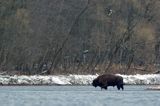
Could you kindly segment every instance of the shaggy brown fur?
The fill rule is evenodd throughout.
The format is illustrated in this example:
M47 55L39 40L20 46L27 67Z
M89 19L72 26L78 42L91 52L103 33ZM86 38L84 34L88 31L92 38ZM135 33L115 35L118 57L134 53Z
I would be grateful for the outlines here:
M92 85L95 87L99 86L100 87L102 88L100 89L106 89L106 91L108 86L114 86L112 87L117 86L117 88L119 91L121 87L122 91L124 89L123 84L124 86L123 80L124 79L120 76L112 74L103 74L105 75L101 75L97 77L97 78L93 80Z

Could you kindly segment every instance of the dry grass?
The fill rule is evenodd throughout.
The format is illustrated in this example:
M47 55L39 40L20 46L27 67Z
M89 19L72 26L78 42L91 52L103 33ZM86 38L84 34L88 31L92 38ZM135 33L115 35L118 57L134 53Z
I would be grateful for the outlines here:
M128 70L126 65L116 64L112 64L112 66L107 70L106 71L107 64L100 64L102 65L97 65L95 68L91 67L87 69L86 67L88 66L83 66L75 68L71 67L67 69L63 70L65 69L59 69L53 70L51 71L51 75L60 75L77 74L84 74L82 75L89 74L102 74L106 73L119 74L125 74L129 75L142 74L151 74L156 72L156 67L153 65L142 66L134 65L132 64L130 68ZM12 75L31 75L27 72L22 71L10 70L11 71L6 71L5 74ZM32 75L39 75L41 74L39 73L32 73ZM44 74L46 73L42 74L42 75L46 75ZM5 72L0 72L3 73Z

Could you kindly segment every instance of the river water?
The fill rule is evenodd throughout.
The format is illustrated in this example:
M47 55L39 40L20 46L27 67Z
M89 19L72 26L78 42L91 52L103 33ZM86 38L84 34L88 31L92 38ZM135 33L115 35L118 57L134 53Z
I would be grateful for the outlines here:
M102 89L102 92L100 88L95 88L91 86L0 86L0 106L160 106L160 91L156 91L146 90L147 86L126 86L128 85L124 86L124 91L118 91L115 86L115 88L111 87L109 87L107 91L103 90Z

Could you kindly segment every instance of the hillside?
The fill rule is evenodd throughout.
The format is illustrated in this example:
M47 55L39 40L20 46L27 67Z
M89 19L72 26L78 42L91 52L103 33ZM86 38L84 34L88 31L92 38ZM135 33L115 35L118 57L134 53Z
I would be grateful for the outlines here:
M140 74L153 73L159 70L160 58L160 36L159 38L160 30L160 0L117 0L119 1L111 0L15 0L0 0L0 71L15 74L24 74L28 75L39 74L81 74L110 73L135 74L140 73Z

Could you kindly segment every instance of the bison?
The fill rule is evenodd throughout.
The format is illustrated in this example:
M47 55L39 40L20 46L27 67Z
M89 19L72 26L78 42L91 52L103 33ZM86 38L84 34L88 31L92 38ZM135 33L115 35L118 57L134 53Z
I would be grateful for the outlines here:
M101 86L101 91L103 89L107 90L108 85L109 86L114 86L112 87L117 86L117 88L119 91L121 87L122 91L124 89L123 84L124 86L123 80L124 79L120 76L112 74L103 74L105 75L101 75L97 77L97 78L93 80L92 85L95 87L99 86L100 88Z

